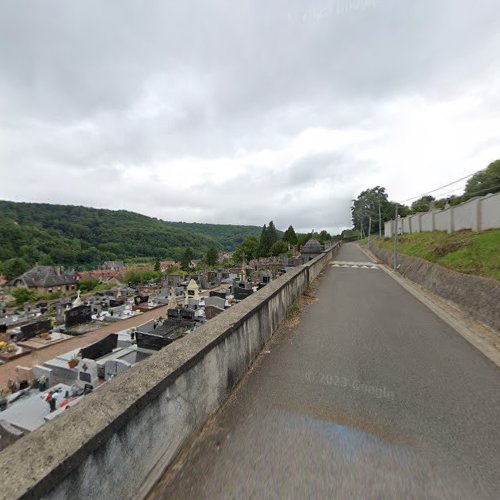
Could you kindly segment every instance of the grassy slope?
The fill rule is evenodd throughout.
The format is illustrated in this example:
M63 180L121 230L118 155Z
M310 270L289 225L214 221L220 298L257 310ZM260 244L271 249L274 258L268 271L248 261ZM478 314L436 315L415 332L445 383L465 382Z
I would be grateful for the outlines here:
M449 234L441 231L403 235L399 237L399 252L406 255L420 257L456 271L500 280L500 230L491 230L481 232L461 231ZM376 243L385 248L393 250L393 239L387 239Z

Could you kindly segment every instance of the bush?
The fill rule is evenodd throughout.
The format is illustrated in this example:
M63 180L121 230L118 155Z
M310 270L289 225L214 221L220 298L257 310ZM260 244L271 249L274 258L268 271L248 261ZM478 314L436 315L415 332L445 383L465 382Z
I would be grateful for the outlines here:
M79 281L79 288L82 293L86 293L91 291L95 289L99 284L99 280L96 278L84 278Z
M131 269L126 272L124 276L125 281L133 285L137 285L143 283L153 280L158 280L162 277L162 273L160 272L148 270L133 270Z
M10 293L14 298L17 305L22 305L27 302L35 301L37 297L34 291L27 288L17 288Z

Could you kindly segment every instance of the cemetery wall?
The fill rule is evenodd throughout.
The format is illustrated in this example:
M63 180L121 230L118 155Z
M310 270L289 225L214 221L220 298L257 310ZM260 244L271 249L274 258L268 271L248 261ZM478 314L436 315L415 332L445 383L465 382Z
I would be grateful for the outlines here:
M144 497L182 448L201 428L206 421L223 403L250 366L286 315L289 308L326 266L338 248L338 244L305 265L295 268L201 327L104 385L66 413L16 442L0 454L0 498L48 498L55 499L78 498L134 499Z
M452 207L442 210L435 210L427 213L417 214L420 218L420 224L414 219L415 215L399 219L398 228L398 233L401 234L440 230L450 232L464 230L480 231L484 230L500 228L500 193L496 193L474 198ZM385 237L392 237L395 232L395 225L393 220L385 222L384 233Z

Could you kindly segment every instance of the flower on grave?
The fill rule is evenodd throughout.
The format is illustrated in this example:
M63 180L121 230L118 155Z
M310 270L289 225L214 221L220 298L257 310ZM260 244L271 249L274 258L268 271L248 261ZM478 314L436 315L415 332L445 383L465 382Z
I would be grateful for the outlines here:
M8 342L4 349L5 352L10 353L17 351L17 346L15 343L11 342L9 344Z

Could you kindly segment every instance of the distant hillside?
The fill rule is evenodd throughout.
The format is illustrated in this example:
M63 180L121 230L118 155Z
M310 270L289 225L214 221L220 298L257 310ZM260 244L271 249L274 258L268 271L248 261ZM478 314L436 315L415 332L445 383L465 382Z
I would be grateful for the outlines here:
M179 258L184 248L191 247L197 256L202 256L211 245L220 250L233 250L248 234L260 235L261 228L254 226L246 226L169 222L122 210L117 211L76 206L0 201L0 262L19 257L31 264L37 261L42 264L58 264L85 267L100 263L105 260L122 259L141 257Z

